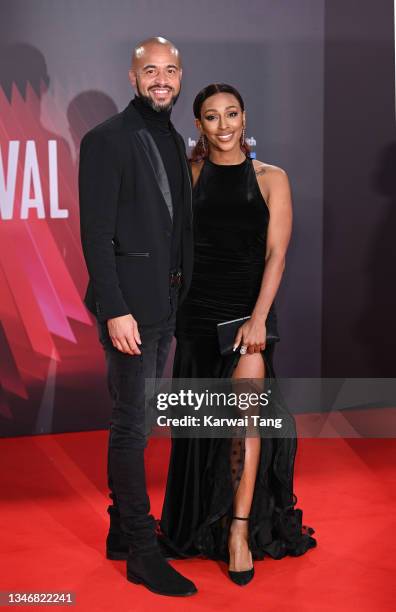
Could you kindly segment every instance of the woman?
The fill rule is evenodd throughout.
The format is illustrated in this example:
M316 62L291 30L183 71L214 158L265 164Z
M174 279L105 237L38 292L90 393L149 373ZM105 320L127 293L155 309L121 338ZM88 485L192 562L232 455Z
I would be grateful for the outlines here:
M282 277L291 230L292 216L290 189L286 173L280 168L251 159L245 139L245 115L243 99L234 87L224 84L211 84L198 93L193 108L197 126L201 135L192 155L191 165L194 187L194 235L195 253L193 279L189 293L178 313L176 334L177 342L173 378L192 378L273 379L273 344L266 344L266 325L276 323L273 302ZM162 543L178 556L200 555L229 561L229 577L239 585L247 584L254 576L253 559L262 559L266 554L278 559L288 555L301 555L317 543L311 536L313 530L301 525L302 511L294 509L296 498L293 493L293 472L296 447L294 420L284 407L277 407L292 432L292 436L276 438L245 437L241 439L174 439L160 528ZM216 324L250 315L249 319L238 329L233 354L224 356L220 352Z

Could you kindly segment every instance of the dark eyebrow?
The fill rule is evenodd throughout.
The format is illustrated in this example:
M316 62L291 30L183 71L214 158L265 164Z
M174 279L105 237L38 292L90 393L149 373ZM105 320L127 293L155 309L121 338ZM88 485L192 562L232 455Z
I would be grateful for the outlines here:
M149 64L144 66L143 65L143 70L150 68L156 68L157 66L153 64ZM171 67L176 69L179 67L174 64L169 64L165 67L169 68Z
M234 108L238 109L239 108L235 105L230 105L232 106L227 106L225 110L230 110L228 109ZM217 109L207 109L206 108L205 113L208 112L218 112Z

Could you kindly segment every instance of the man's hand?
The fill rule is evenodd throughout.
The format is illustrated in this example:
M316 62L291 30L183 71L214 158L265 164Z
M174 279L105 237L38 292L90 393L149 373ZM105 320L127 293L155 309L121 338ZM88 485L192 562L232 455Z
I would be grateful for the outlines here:
M131 314L121 316L110 319L107 320L107 325L110 337L115 348L124 353L127 353L131 355L140 355L141 353L138 346L141 342L137 323Z

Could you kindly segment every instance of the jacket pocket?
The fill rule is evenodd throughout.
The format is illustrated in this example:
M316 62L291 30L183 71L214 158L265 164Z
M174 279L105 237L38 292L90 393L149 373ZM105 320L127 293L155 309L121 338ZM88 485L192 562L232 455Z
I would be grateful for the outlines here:
M139 257L149 257L151 253L147 252L130 252L116 251L115 254L116 256L120 256Z

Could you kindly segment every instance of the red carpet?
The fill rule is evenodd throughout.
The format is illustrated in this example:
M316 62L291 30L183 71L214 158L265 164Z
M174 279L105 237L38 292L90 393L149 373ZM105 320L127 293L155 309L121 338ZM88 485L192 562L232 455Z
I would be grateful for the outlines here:
M225 565L203 560L172 561L174 565L197 584L200 593L188 599L166 598L152 594L143 587L128 583L125 578L125 562L111 562L104 558L104 544L107 528L105 471L107 431L83 433L4 439L0 440L2 509L1 524L1 560L0 591L29 591L40 592L75 591L77 605L71 609L91 611L215 610L224 608L230 611L348 611L357 609L383 612L394 609L395 557L395 440L331 439L300 439L296 467L295 488L299 506L304 510L303 522L315 528L319 546L302 557L256 562L256 577L245 589L233 585L225 574ZM147 459L152 510L157 517L160 512L169 451L168 441L155 439L150 442ZM23 609L38 609L27 605Z

